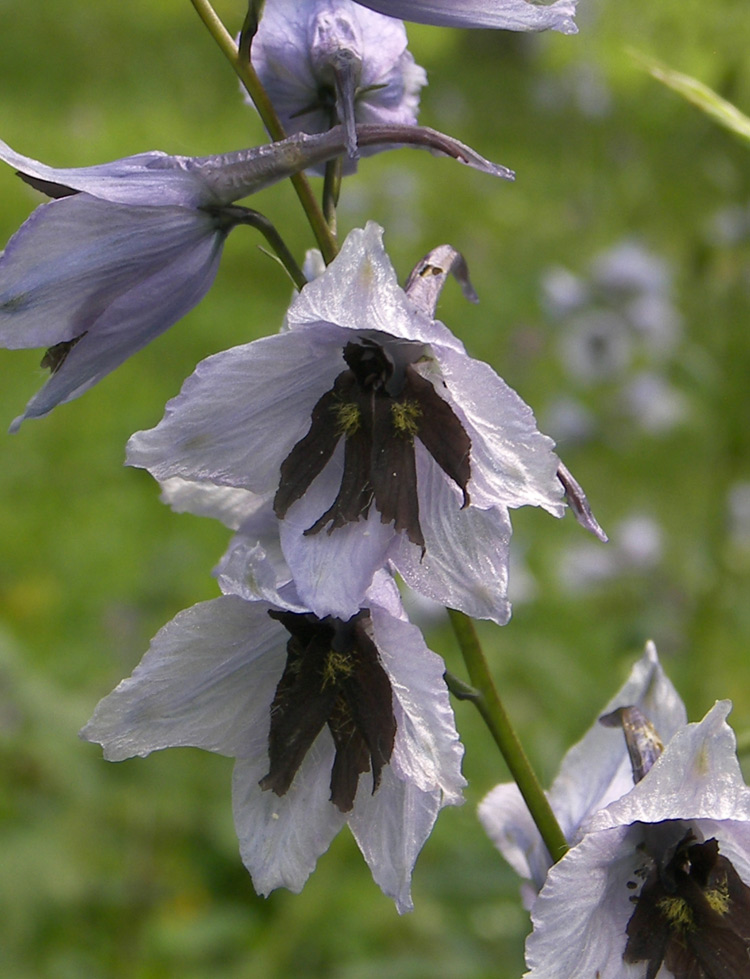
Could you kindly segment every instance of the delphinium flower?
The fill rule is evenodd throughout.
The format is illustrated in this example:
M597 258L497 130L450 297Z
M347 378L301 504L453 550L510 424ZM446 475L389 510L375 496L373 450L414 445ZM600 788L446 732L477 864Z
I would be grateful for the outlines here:
M548 313L561 324L558 329L560 360L567 376L578 389L600 386L600 397L611 399L610 411L618 416L626 415L648 434L659 435L672 430L689 415L690 404L686 394L675 386L669 375L681 334L681 319L672 296L672 274L667 262L637 242L625 240L607 249L595 258L587 276L579 276L561 268L549 269L543 280L543 302ZM578 407L578 419L552 411L548 412L553 434L562 439L570 434L570 420L575 424L584 418L583 428L589 436L596 433L598 423L582 404L571 397L568 403Z
M347 822L377 883L402 912L411 909L410 885L413 866L442 806L460 804L465 783L460 770L463 748L458 740L440 658L427 648L419 630L405 619L393 580L381 572L367 596L368 605L348 619L320 618L281 598L274 604L226 595L185 610L157 634L137 670L98 705L81 737L102 744L106 758L115 761L172 746L195 746L234 757L233 808L241 855L260 894L282 886L298 892L339 830Z
M537 31L551 29L567 34L577 33L577 28L573 19L575 14L576 0L558 0L547 6L520 0L356 0L365 6L391 16L411 21L439 26L495 28L519 31Z
M750 955L750 790L744 783L736 755L736 741L726 719L732 704L719 701L699 724L683 724L684 707L661 671L652 645L601 720L566 757L549 799L573 847L546 873L549 861L517 802L515 787L498 786L482 803L479 814L490 835L517 871L542 888L535 899L531 895L533 930L525 946L529 979L676 979L740 979L748 974Z
M346 127L349 158L358 155L356 123L385 123L416 124L420 88L426 84L426 74L407 49L407 36L402 22L367 9L349 0L275 0L267 4L251 49L251 61L287 132L322 132L341 122ZM344 164L344 172L352 172L356 165L351 159Z
M0 254L0 345L11 348L48 347L43 363L53 374L12 427L16 429L26 417L44 415L57 405L77 397L179 319L200 301L214 280L224 240L233 227L254 222L258 214L232 203L300 170L346 151L346 136L341 126L321 134L292 136L287 140L239 152L200 158L172 156L154 151L87 168L52 168L19 154L0 141L0 159L16 168L25 181L54 199L37 208ZM366 126L358 133L361 144L418 144L499 176L513 176L506 168L497 168L454 140L430 130L407 126Z
M383 247L380 228L373 224L350 233L335 261L291 303L283 332L210 357L198 366L155 429L135 434L129 443L128 460L163 481L172 477L244 489L260 497L279 519L281 547L302 602L316 614L348 618L357 611L377 569L391 564L415 590L469 614L505 622L510 614L506 594L509 506L538 505L561 517L566 490L578 517L596 532L599 528L584 511L585 498L553 452L553 442L538 432L530 409L487 365L468 357L461 343L433 315L438 293L451 267L457 270L469 288L459 256L445 245L421 262L402 290Z

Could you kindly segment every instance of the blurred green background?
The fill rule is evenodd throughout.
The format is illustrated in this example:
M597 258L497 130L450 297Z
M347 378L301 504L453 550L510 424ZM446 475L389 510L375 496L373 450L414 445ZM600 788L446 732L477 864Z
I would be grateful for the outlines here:
M734 698L733 723L747 747L750 730L750 410L750 149L646 75L625 50L629 45L703 80L747 112L750 106L746 0L707 4L691 0L581 0L580 35L528 37L410 27L413 53L430 74L420 120L446 130L519 173L511 186L427 155L402 150L366 160L344 187L342 229L377 219L401 277L428 249L447 240L465 253L482 303L468 307L453 283L445 291L438 312L476 356L488 360L531 405L585 489L613 543L600 546L574 523L531 510L514 514L514 618L506 628L480 627L501 692L544 782L623 678L650 637L696 720L720 697ZM247 228L229 240L217 283L199 308L83 398L0 439L0 969L3 979L184 979L300 976L333 979L512 979L522 972L522 943L528 924L514 878L478 827L475 804L507 771L469 705L455 707L466 751L467 805L444 812L415 869L415 912L400 918L372 882L352 839L342 832L301 894L257 898L237 855L230 808L230 760L183 748L112 766L75 736L98 700L135 666L154 632L180 609L217 593L210 571L228 540L222 526L167 511L147 474L122 468L125 441L132 431L153 425L200 357L278 329L291 288ZM0 0L0 136L19 151L54 165L86 165L153 148L198 156L262 142L261 128L187 0L133 0L123 3ZM43 381L39 351L0 352L0 429L8 425ZM252 204L273 218L299 257L312 244L288 184L259 194ZM0 231L5 242L40 199L6 168L0 171ZM433 619L428 638L462 676L453 640ZM242 23L242 3L224 0L216 6L233 32Z

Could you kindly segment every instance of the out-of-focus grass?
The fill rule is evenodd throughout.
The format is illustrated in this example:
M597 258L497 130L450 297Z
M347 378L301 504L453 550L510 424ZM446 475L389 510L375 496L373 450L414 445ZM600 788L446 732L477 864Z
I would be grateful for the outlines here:
M748 287L750 279L750 157L744 147L644 74L623 51L628 44L699 78L748 112L750 80L740 26L746 14L742 0L717 5L620 1L583 8L577 38L410 29L414 53L430 74L421 117L518 171L517 184L507 186L425 154L401 151L366 160L345 188L340 222L347 228L372 218L385 225L387 246L402 277L427 249L447 240L465 252L482 304L471 308L449 284L439 312L475 355L489 360L551 426L561 397L574 399L598 421L586 440L562 439L559 451L585 486L601 522L611 530L634 511L661 528L662 555L656 562L577 589L582 530L536 511L514 514L514 547L535 586L505 629L480 626L502 693L541 774L551 779L562 752L590 724L648 638L654 639L695 720L719 697L733 697L737 730L750 730L749 608L750 532L728 505L750 478ZM468 704L455 707L466 748L467 806L444 812L416 867L414 914L400 918L373 885L351 839L341 833L300 896L281 893L258 900L239 861L231 822L228 760L182 749L112 767L75 735L98 699L133 668L154 632L181 608L217 593L209 572L227 542L224 528L166 510L147 474L121 468L127 435L153 424L200 357L278 329L291 290L245 228L231 237L216 286L197 310L82 399L0 441L0 971L10 979L221 977L512 977L520 974L526 921L513 878L477 827L474 804L506 772ZM22 152L58 165L89 164L150 148L190 154L220 152L262 140L260 127L186 1L99 3L0 4L0 136ZM544 315L540 279L552 265L586 276L597 255L624 239L636 239L673 269L673 299L683 321L678 344L657 367L688 405L680 424L652 435L622 410L614 378L579 385L565 370L559 354L565 324ZM0 416L8 424L42 382L38 351L1 352ZM260 194L252 204L272 216L299 256L311 243L287 185ZM6 170L0 171L0 227L5 241L40 199ZM449 634L437 627L429 637L457 673L462 670ZM232 30L241 23L241 3L218 3Z

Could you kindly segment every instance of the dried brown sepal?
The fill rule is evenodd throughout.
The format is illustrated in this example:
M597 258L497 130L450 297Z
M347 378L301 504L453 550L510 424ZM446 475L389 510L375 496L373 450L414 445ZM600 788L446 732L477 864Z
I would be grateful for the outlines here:
M405 285L405 291L416 307L432 318L434 315L438 300L449 274L453 274L460 286L464 297L471 302L478 303L478 297L470 281L467 263L461 253L449 245L441 245L429 252L412 270Z
M594 516L583 489L564 464L560 461L557 476L564 489L566 499L579 524L592 533L602 542L608 542L608 537Z
M610 713L599 718L599 723L607 727L622 727L632 767L634 783L638 783L647 773L664 750L664 746L654 726L636 705L618 708Z

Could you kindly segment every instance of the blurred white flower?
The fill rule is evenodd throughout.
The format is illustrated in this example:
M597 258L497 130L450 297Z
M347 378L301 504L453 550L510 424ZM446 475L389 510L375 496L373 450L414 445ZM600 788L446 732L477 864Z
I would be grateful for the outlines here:
M631 333L627 323L620 315L606 310L594 309L580 314L566 323L560 336L560 352L562 361L569 375L578 382L587 383L601 382L618 376L626 371L633 359Z
M541 286L542 290L542 302L545 309L548 313L556 318L560 318L584 306L589 301L590 293L584 280L567 269L561 266L553 266L543 273Z
M750 548L750 481L741 481L733 484L729 489L728 498L729 532L734 544L743 548Z
M652 371L643 370L639 372L628 381L622 391L622 400L624 409L640 427L650 434L659 435L669 431L685 420L689 412L689 402L687 396L680 391L660 375Z
M665 294L669 292L671 276L667 262L637 242L626 240L605 251L592 264L592 278L597 287L617 295L647 293Z

